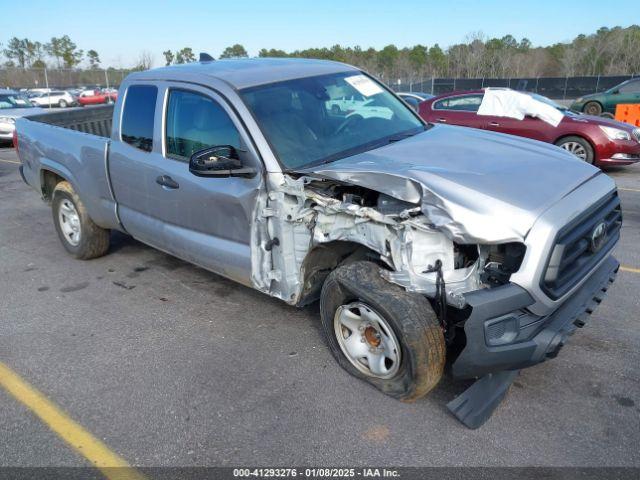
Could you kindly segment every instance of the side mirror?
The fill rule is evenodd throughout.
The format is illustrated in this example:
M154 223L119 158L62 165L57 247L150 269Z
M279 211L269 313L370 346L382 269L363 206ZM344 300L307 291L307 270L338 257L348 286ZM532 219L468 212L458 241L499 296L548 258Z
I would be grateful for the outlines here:
M618 89L616 89L612 91L611 94L612 94L616 95L620 93L620 90Z
M229 145L220 145L207 148L196 152L190 157L189 166L189 171L196 176L217 177L251 177L255 176L257 172L254 168L244 166L239 158L237 149Z

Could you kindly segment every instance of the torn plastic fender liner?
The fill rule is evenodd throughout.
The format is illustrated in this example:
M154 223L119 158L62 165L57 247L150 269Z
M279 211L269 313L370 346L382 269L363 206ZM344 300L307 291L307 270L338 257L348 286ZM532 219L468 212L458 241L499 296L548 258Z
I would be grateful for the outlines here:
M253 281L257 289L293 304L298 303L305 288L305 260L310 252L320 245L337 241L349 242L361 245L378 254L380 259L391 268L387 279L410 290L432 296L435 291L435 274L424 272L428 266L440 259L446 268L445 279L448 283L451 303L457 305L463 301L461 293L478 288L477 265L464 269L454 269L454 249L452 241L441 232L433 228L424 216L409 216L407 212L411 209L386 215L374 208L351 203L323 194L306 186L314 179L307 177L295 179L284 177L284 182L259 200L254 227L252 255ZM404 196L415 201L415 196Z

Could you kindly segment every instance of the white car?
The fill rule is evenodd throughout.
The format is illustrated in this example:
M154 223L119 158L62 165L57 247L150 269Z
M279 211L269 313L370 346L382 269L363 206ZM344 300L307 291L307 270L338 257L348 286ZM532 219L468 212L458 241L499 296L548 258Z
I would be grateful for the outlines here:
M68 92L64 91L52 91L50 92L43 92L30 98L31 103L35 106L45 107L56 106L63 108L74 105L76 103L76 99Z
M376 98L356 98L352 97L337 99L326 102L326 108L334 115L341 115L348 116L357 114L365 118L376 117L390 119L393 114L392 110L380 103L380 100Z

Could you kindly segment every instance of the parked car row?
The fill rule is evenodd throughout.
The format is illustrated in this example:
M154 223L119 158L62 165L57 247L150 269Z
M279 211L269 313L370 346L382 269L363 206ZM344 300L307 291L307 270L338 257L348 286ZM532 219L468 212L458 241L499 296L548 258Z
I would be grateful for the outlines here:
M8 142L12 140L15 127L15 122L17 118L30 114L44 112L43 108L38 108L33 105L28 97L22 93L11 90L0 89L0 143Z
M72 106L79 106L114 103L117 98L117 90L112 88L104 89L97 87L84 88L58 89L59 90L45 88L28 90L24 90L20 92L35 106L51 108L49 107L55 107L64 108Z

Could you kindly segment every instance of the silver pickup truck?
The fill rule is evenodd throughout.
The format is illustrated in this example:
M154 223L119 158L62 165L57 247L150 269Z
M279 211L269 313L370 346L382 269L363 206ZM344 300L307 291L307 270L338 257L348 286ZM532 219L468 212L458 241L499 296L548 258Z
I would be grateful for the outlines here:
M615 183L599 170L556 147L521 138L466 128L425 124L411 108L380 83L359 69L336 62L295 59L249 59L199 62L131 74L123 81L116 105L17 119L17 142L23 179L51 204L55 227L65 249L80 260L107 254L111 230L122 231L151 246L297 306L318 300L325 338L338 363L350 373L398 399L411 400L428 393L442 377L446 359L455 378L478 379L447 407L471 429L482 425L502 399L519 370L554 357L577 327L582 327L614 279L619 265L611 254L620 234L622 216Z

